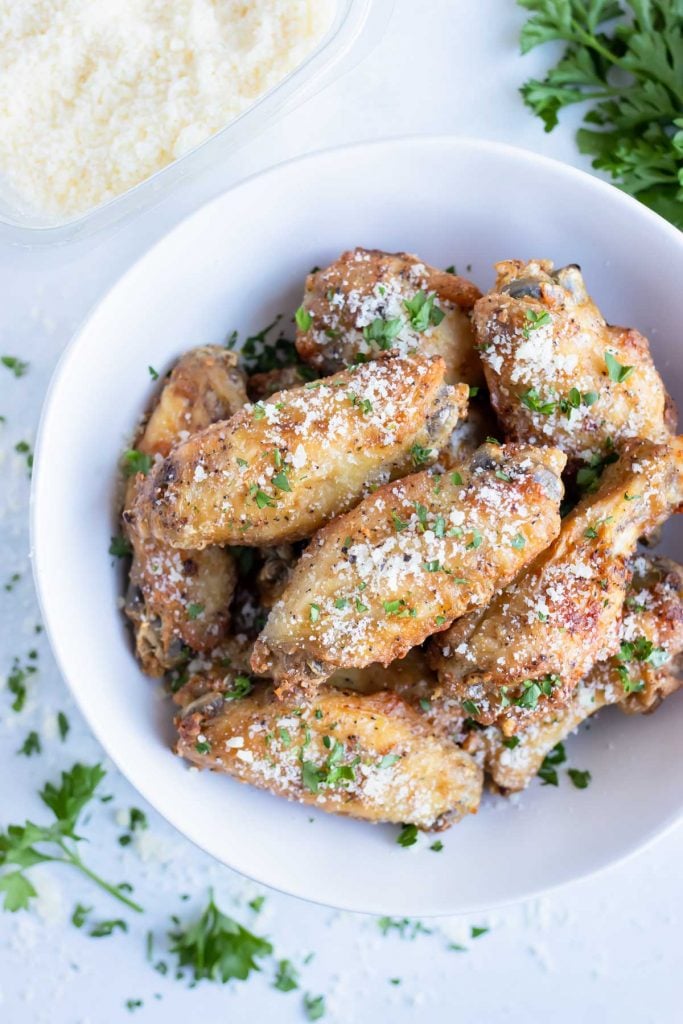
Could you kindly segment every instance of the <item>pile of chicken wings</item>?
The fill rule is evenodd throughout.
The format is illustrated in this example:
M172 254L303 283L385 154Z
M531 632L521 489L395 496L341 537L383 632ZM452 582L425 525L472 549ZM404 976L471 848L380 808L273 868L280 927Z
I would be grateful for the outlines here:
M177 752L192 763L335 813L441 830L478 807L484 782L503 795L526 787L551 749L596 710L613 703L629 714L650 712L678 687L683 648L683 567L648 552L665 520L683 505L683 437L675 437L675 412L641 333L607 324L590 297L577 265L554 270L550 260L503 261L487 295L453 271L439 271L409 254L356 249L309 275L296 317L296 347L278 341L276 365L247 374L231 349L207 345L185 353L165 379L135 443L137 472L127 478L122 524L132 552L125 610L133 628L137 655L147 675L166 676L176 704Z

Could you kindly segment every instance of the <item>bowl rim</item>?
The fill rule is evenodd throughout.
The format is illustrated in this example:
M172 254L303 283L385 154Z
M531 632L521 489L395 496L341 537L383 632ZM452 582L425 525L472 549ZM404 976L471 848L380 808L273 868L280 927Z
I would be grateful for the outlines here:
M254 172L190 211L141 252L92 304L67 343L55 366L44 397L36 435L34 465L29 502L30 559L39 608L47 639L59 671L73 699L105 754L127 780L171 827L196 847L237 873L270 889L318 905L351 912L382 915L388 912L382 898L364 903L362 909L352 898L329 900L307 895L284 884L276 885L244 867L229 864L206 845L191 826L181 828L158 808L153 787L132 779L121 759L109 749L105 731L92 723L88 712L65 670L59 644L55 641L41 577L39 507L37 496L41 483L42 451L45 444L46 424L62 379L78 352L79 346L100 306L173 234L182 230L189 221L223 202L226 196L247 187L254 181L275 176L286 167L328 159L336 154L383 149L398 150L415 146L449 146L455 152L471 152L525 162L536 169L540 166L570 182L579 182L594 189L622 206L626 213L640 218L644 225L664 233L683 252L683 232L635 199L608 182L586 171L532 150L492 140L446 133L410 134L328 147L290 158ZM650 848L659 838L670 834L683 819L683 800L680 807L596 867L570 872L557 881L540 887L521 885L508 896L487 901L474 899L461 904L457 910L419 911L421 917L438 918L489 910L537 897L583 879L602 874ZM398 908L392 903L392 914L401 914L400 901ZM406 911L407 916L416 916L412 907Z

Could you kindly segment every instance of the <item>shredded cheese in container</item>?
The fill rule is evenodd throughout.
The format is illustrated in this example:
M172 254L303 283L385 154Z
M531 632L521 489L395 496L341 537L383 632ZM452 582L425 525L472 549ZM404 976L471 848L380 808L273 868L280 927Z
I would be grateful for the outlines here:
M334 0L19 0L0 0L0 174L27 206L50 214L77 215L125 191L222 129L306 59L329 29L334 11Z

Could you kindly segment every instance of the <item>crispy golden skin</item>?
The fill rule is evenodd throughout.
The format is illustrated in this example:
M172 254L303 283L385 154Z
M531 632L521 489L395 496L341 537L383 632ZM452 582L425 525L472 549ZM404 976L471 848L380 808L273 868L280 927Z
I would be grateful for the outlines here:
M618 448L625 439L638 437L661 441L668 436L672 410L660 377L651 358L647 339L632 329L608 326L587 293L579 267L569 266L554 272L552 262L544 260L524 261L510 260L497 264L498 277L493 290L476 303L473 318L491 400L509 439L558 446L573 460L589 459L591 452L602 452L608 439ZM620 366L633 368L623 381L611 379L605 353L611 354Z
M372 694L381 691L390 691L398 695L415 709L434 730L453 740L459 737L465 716L458 702L449 712L441 703L437 708L433 705L431 699L438 682L436 674L428 665L424 651L421 647L414 647L402 658L396 660L387 666L375 663L359 669L355 668L340 669L327 680L329 685L361 694Z
M142 535L154 537L173 547L203 548L210 544L271 545L308 537L327 520L353 506L372 487L408 470L417 461L433 461L467 404L468 386L444 386L444 362L439 358L417 357L379 360L302 387L276 393L264 403L247 406L228 421L211 426L174 448L170 455L150 472L128 513Z
M378 822L411 823L424 830L441 830L479 807L483 774L472 758L449 741L435 734L421 716L396 694L387 692L363 695L324 686L307 702L277 700L270 686L258 685L250 695L240 700L226 699L220 690L208 692L186 707L176 722L179 735L177 752L198 766L210 768L285 797L331 812Z
M303 308L311 319L305 331L299 323L296 340L297 349L302 359L321 372L332 373L356 362L377 357L387 350L395 350L405 355L419 351L426 355L440 355L446 360L446 382L476 384L482 380L482 369L474 344L473 330L468 312L481 294L476 286L463 278L425 265L414 255L357 248L343 254L328 267L310 274L306 281ZM419 292L414 314L404 303L414 301ZM427 299L428 303L420 313L421 298Z
M273 607L251 657L254 670L274 676L282 692L295 685L312 685L341 668L363 667L377 661L386 665L475 607L486 606L496 588L506 584L559 533L560 475L566 459L558 450L510 446L485 445L457 472L441 475L422 472L384 486L349 513L328 524L316 535L297 565L281 600Z
M137 654L147 675L157 676L177 664L186 645L197 651L209 651L224 637L229 621L229 607L235 584L235 571L231 554L215 546L201 551L171 548L162 541L142 537L124 520L124 529L134 550L125 610L134 627ZM237 411L247 401L243 374L237 368L236 355L217 346L205 346L190 351L181 357L168 378L136 444L138 450L148 455L165 457L182 437L203 429L216 419L223 419ZM139 474L128 482L125 505L130 506L143 486L144 477Z
M505 737L497 727L491 726L473 735L472 748L483 750L485 769L497 787L508 792L524 789L537 773L546 755L590 716L606 705L617 704L628 713L652 711L682 683L683 665L677 665L677 659L683 650L683 568L666 559L648 559L640 557L635 560L635 570L620 625L621 652L596 665L572 694L568 704L516 733L514 747L505 746Z
M459 700L468 715L483 724L497 723L508 736L526 723L543 718L550 708L563 705L580 679L588 673L595 661L616 651L619 640L618 625L630 577L628 565L640 535L665 520L683 502L683 438L674 438L668 446L646 441L630 441L624 447L621 458L607 469L597 493L588 496L564 519L559 537L508 587L496 596L485 611L462 618L431 644L431 663L438 671L443 696L447 701Z

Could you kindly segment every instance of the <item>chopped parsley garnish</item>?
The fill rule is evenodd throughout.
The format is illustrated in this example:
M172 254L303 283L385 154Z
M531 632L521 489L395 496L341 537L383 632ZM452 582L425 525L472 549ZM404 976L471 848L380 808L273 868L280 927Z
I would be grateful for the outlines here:
M187 608L187 615L190 620L195 620L199 618L205 610L203 604L197 603L190 603Z
M364 327L363 332L364 339L368 342L375 345L381 350L387 350L391 348L392 343L400 332L404 324L403 319L399 317L387 321L377 317L371 324Z
M505 482L511 482L511 476L507 473L499 469L495 471L494 476L499 479Z
M266 898L264 895L258 895L248 902L248 906L256 913L260 912L265 902Z
M470 699L464 699L462 703L463 710L470 716L474 717L480 714L480 710L476 702Z
M604 356L609 378L616 383L621 383L625 381L630 377L634 370L634 366L627 366L620 364L614 356L610 352L606 350Z
M540 696L550 696L553 690L560 682L560 677L555 674L548 674L538 679L527 679L522 682L522 695L514 702L516 706L529 710L535 710Z
M295 311L295 321L298 328L303 332L305 332L309 330L312 324L312 317L309 311L302 305Z
M150 365L148 367L148 372L153 382L159 379L159 373L155 369L155 368Z
M108 553L114 557L119 558L127 557L132 554L132 547L128 539L122 535L119 535L111 537Z
M411 326L418 332L424 332L431 326L437 326L443 321L445 314L435 303L435 294L428 296L420 289L411 300L404 300L404 306L408 314Z
M434 852L441 852L444 847L442 841L437 840L430 845L429 849Z
M489 927L475 926L471 926L470 933L471 938L475 939L484 935L490 931Z
M211 751L211 746L208 741L204 740L205 741L197 741L195 744L195 751L201 755L208 755Z
M370 609L357 597L355 600L355 607L357 612L362 613L366 612Z
M359 408L364 415L369 415L373 410L372 402L368 398L363 399L352 392L348 392L347 397L351 403L352 407Z
M58 711L57 720L58 729L61 741L64 742L70 729L70 724L68 719L64 712Z
M526 544L526 540L522 533L517 533L512 539L510 543L513 548L520 550L524 548Z
M3 589L7 592L12 592L16 584L20 581L21 577L20 573L15 572L10 576L8 580L4 585Z
M400 761L400 756L393 754L387 754L382 757L378 763L377 767L382 769L386 768L391 767Z
M415 617L416 613L415 609L411 609L407 604L404 599L400 599L396 600L383 602L383 606L384 610L387 615L395 616L400 618L411 617Z
M553 400L548 401L542 400L537 389L532 387L520 396L520 400L530 411L545 415L550 415L557 409L557 402Z
M269 495L258 487L259 486L255 484L250 486L249 493L260 510L266 507L273 507L277 505L275 498Z
M273 986L277 990L283 992L289 992L298 988L299 978L299 973L289 959L285 959L278 962L277 970Z
M441 563L437 560L430 560L430 561L422 563L422 566L424 570L431 573L440 571L442 568Z
M455 471L450 474L450 479L453 485L458 486L463 485L463 479L460 473Z
M384 916L377 919L377 924L383 936L385 936L391 932L398 932L401 939L413 940L419 935L428 935L432 934L432 930L423 925L421 921L405 917L403 918L393 918Z
M23 376L27 373L30 364L21 360L16 357L6 355L1 357L0 358L0 363L12 372L17 379Z
M292 490L287 476L286 471L282 470L272 477L274 486L283 491L288 492Z
M482 543L483 539L482 535L479 530L475 529L472 534L472 539L466 544L466 549L477 549Z
M129 449L122 455L122 468L124 476L129 477L140 473L147 475L152 465L152 458L149 454L141 452L135 449Z
M82 928L88 916L92 911L94 907L88 907L78 902L72 914L71 919L72 924L77 928Z
M124 932L128 932L128 925L123 919L113 919L100 922L93 926L88 933L90 937L109 937L117 930Z
M411 448L410 452L413 465L416 468L424 465L430 461L433 451L433 449L425 447L416 442Z
M265 407L262 402L258 401L253 405L252 412L252 418L257 421L264 419L266 415Z
M32 730L28 734L22 745L16 753L29 757L33 755L42 753L42 747L40 737L37 732Z
M542 785L549 785L558 786L557 766L566 761L566 753L563 743L558 743L545 757L537 774L542 781Z
M320 1020L325 1015L326 1009L324 996L320 995L314 996L309 993L305 993L303 1001L303 1005L307 1020L312 1021Z
M393 509L391 513L393 524L397 532L401 532L408 527L408 522L402 520L398 514L394 510Z
M528 340L531 332L551 323L551 318L549 313L546 309L540 312L529 308L525 310L525 324L522 330L523 337Z
M320 617L320 606L312 602L309 607L309 617L311 622L317 622Z
M253 685L251 680L248 676L242 675L237 675L234 679L232 688L223 693L224 698L228 700L234 700L241 699L248 695L253 690Z
M251 972L259 969L256 959L272 955L273 948L270 942L253 934L232 918L222 913L217 906L211 892L207 907L196 922L183 927L176 921L177 929L169 934L171 942L170 951L178 957L178 970L189 969L195 982L204 979L225 983L232 979L246 980Z
M77 851L77 844L82 840L76 828L82 811L92 798L105 773L99 764L92 766L76 764L67 772L62 772L60 786L47 782L39 795L42 801L53 813L55 820L50 825L42 826L27 821L24 825L10 825L4 833L0 833L0 869L12 867L0 876L0 892L4 893L4 908L10 911L29 908L30 900L38 894L25 873L33 865L43 862L63 863L75 867L112 896L140 913L143 909L125 895L119 886L109 884L94 873L81 859ZM52 852L36 848L46 845Z
M409 847L417 843L418 832L417 827L413 824L404 825L396 840L397 844L405 848Z
M568 768L567 773L575 787L579 789L586 789L590 783L591 779L591 773L587 770L581 770L573 768Z

